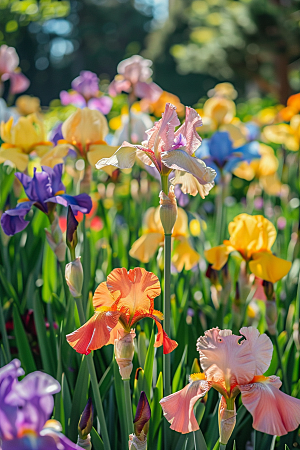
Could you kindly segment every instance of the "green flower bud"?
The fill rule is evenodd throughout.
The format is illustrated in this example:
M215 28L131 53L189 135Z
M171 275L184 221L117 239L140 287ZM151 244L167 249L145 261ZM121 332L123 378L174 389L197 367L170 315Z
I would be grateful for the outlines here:
M67 264L65 268L65 278L71 293L74 298L77 298L81 296L83 283L83 270L82 265L80 260L80 256L73 261Z

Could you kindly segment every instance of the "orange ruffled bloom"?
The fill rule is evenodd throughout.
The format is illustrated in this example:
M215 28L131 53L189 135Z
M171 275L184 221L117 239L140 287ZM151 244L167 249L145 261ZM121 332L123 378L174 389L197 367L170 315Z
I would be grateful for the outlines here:
M229 412L235 413L234 400L240 392L243 404L253 417L253 428L259 431L273 435L281 436L297 428L300 422L300 400L292 397L279 390L282 383L277 376L263 376L271 364L273 348L271 341L266 334L260 334L255 327L244 327L240 329L241 336L233 335L231 330L222 330L214 328L205 332L205 336L199 338L197 342L197 349L200 354L200 362L204 373L191 374L189 384L183 389L164 398L160 402L166 418L171 424L171 429L183 434L200 429L193 411L196 401L204 396L212 386L221 394L221 410L230 406ZM230 436L226 435L224 440L228 440Z
M78 353L87 354L108 344L114 344L118 329L123 328L128 333L130 333L131 327L140 320L147 317L152 318L156 323L158 330L156 341L154 346L159 347L163 345L164 354L170 353L177 347L177 343L169 338L162 328L161 321L163 318L162 312L154 310L154 298L160 295L161 290L159 280L153 273L149 272L142 268L136 268L128 271L124 268L118 268L113 270L107 278L107 281L100 284L96 290L93 299L93 304L95 311L91 319L77 330L67 336L67 341Z
M247 214L240 214L229 224L228 228L230 236L230 240L224 240L222 245L210 249L205 251L205 257L215 270L219 270L226 264L229 254L234 251L238 251L241 255L249 264L250 271L260 278L274 283L286 275L289 271L291 267L291 262L285 260L272 255L271 248L275 241L276 237L276 230L272 223L261 215L252 216Z

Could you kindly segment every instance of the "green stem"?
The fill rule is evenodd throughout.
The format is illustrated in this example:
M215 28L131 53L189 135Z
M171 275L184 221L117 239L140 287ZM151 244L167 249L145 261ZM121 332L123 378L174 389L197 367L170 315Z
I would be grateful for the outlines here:
M161 179L162 189L167 196L169 193L169 188L168 175L161 175Z
M131 400L130 383L130 379L125 379L124 382L124 393L125 403L126 413L127 427L127 431L128 437L133 431L133 424L132 405Z
M163 323L164 331L170 336L170 315L171 311L170 300L171 267L171 234L165 234L164 249L164 291L163 302L164 306L163 310L164 314L164 319ZM163 384L164 396L167 396L171 394L171 363L170 354L163 354ZM167 450L169 447L169 424L165 419L164 424L164 449Z
M11 356L8 338L7 335L5 324L5 320L3 312L3 310L1 302L0 303L0 329L2 334L3 346L5 357L5 363L8 364L11 360Z
M65 278L65 264L63 262L59 262L60 271L61 273L63 286L65 297L65 301L67 306L68 304L68 300L70 295L69 291Z
M165 235L164 258L164 311L164 319L163 323L164 327L164 330L169 336L170 332L170 315L171 311L170 300L170 294L171 272L171 235ZM164 390L164 396L171 394L170 361L170 354L163 355L163 358Z
M88 368L89 372L96 405L96 408L100 424L100 428L103 439L104 447L107 450L111 450L104 413L99 388L92 354L91 353L86 356ZM85 317L82 304L81 297L75 299L76 303L81 324L85 324Z
M288 394L290 393L289 386L289 385L286 378L286 373L283 366L282 361L282 355L279 346L278 340L278 336L276 335L277 336L272 336L273 339L272 339L275 344L276 350L277 351L278 363L282 373L282 377L284 389L285 393Z

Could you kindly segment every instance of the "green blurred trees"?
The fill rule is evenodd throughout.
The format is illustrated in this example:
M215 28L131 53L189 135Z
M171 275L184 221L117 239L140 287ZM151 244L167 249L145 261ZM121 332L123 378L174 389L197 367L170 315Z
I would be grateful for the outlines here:
M223 80L231 79L236 83L251 81L255 82L263 92L268 92L276 95L281 102L285 102L291 90L290 79L295 89L299 89L299 74L297 80L297 68L299 70L300 44L300 20L299 1L287 0L170 0L171 11L169 27L155 32L150 38L148 44L148 52L150 57L159 58L162 53L170 52L176 61L178 72L182 74L199 73L205 73ZM163 48L158 49L157 44L161 39L165 44Z

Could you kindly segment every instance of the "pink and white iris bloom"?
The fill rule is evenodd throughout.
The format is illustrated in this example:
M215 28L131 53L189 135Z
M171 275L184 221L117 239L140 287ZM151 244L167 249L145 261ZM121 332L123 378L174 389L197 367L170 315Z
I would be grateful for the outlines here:
M233 335L231 330L222 330L214 328L205 332L205 336L199 338L197 342L197 349L200 354L200 362L204 373L191 375L189 384L181 390L164 398L160 401L165 417L172 424L170 428L183 434L200 429L194 415L193 408L197 400L205 396L211 387L215 388L221 395L221 409L225 406L229 410L234 410L234 399L240 392L243 404L253 417L253 428L259 431L273 435L281 436L296 429L300 422L300 400L292 397L279 390L282 384L278 376L263 376L271 363L273 348L271 341L266 334L260 334L255 327L244 327L240 329L241 336Z
M148 140L139 145L134 145L125 141L119 149L109 158L104 158L98 161L95 168L100 169L108 165L123 169L131 168L134 165L136 156L145 164L156 168L161 176L168 176L173 169L182 173L192 175L194 182L203 187L200 193L202 197L207 194L214 184L213 181L216 175L215 171L209 167L201 160L192 155L201 143L201 138L195 129L203 124L200 115L192 108L186 107L186 120L175 132L175 128L180 125L175 106L169 103L167 103L161 119L155 123L153 127L145 133L148 135ZM188 192L194 195L196 193Z

